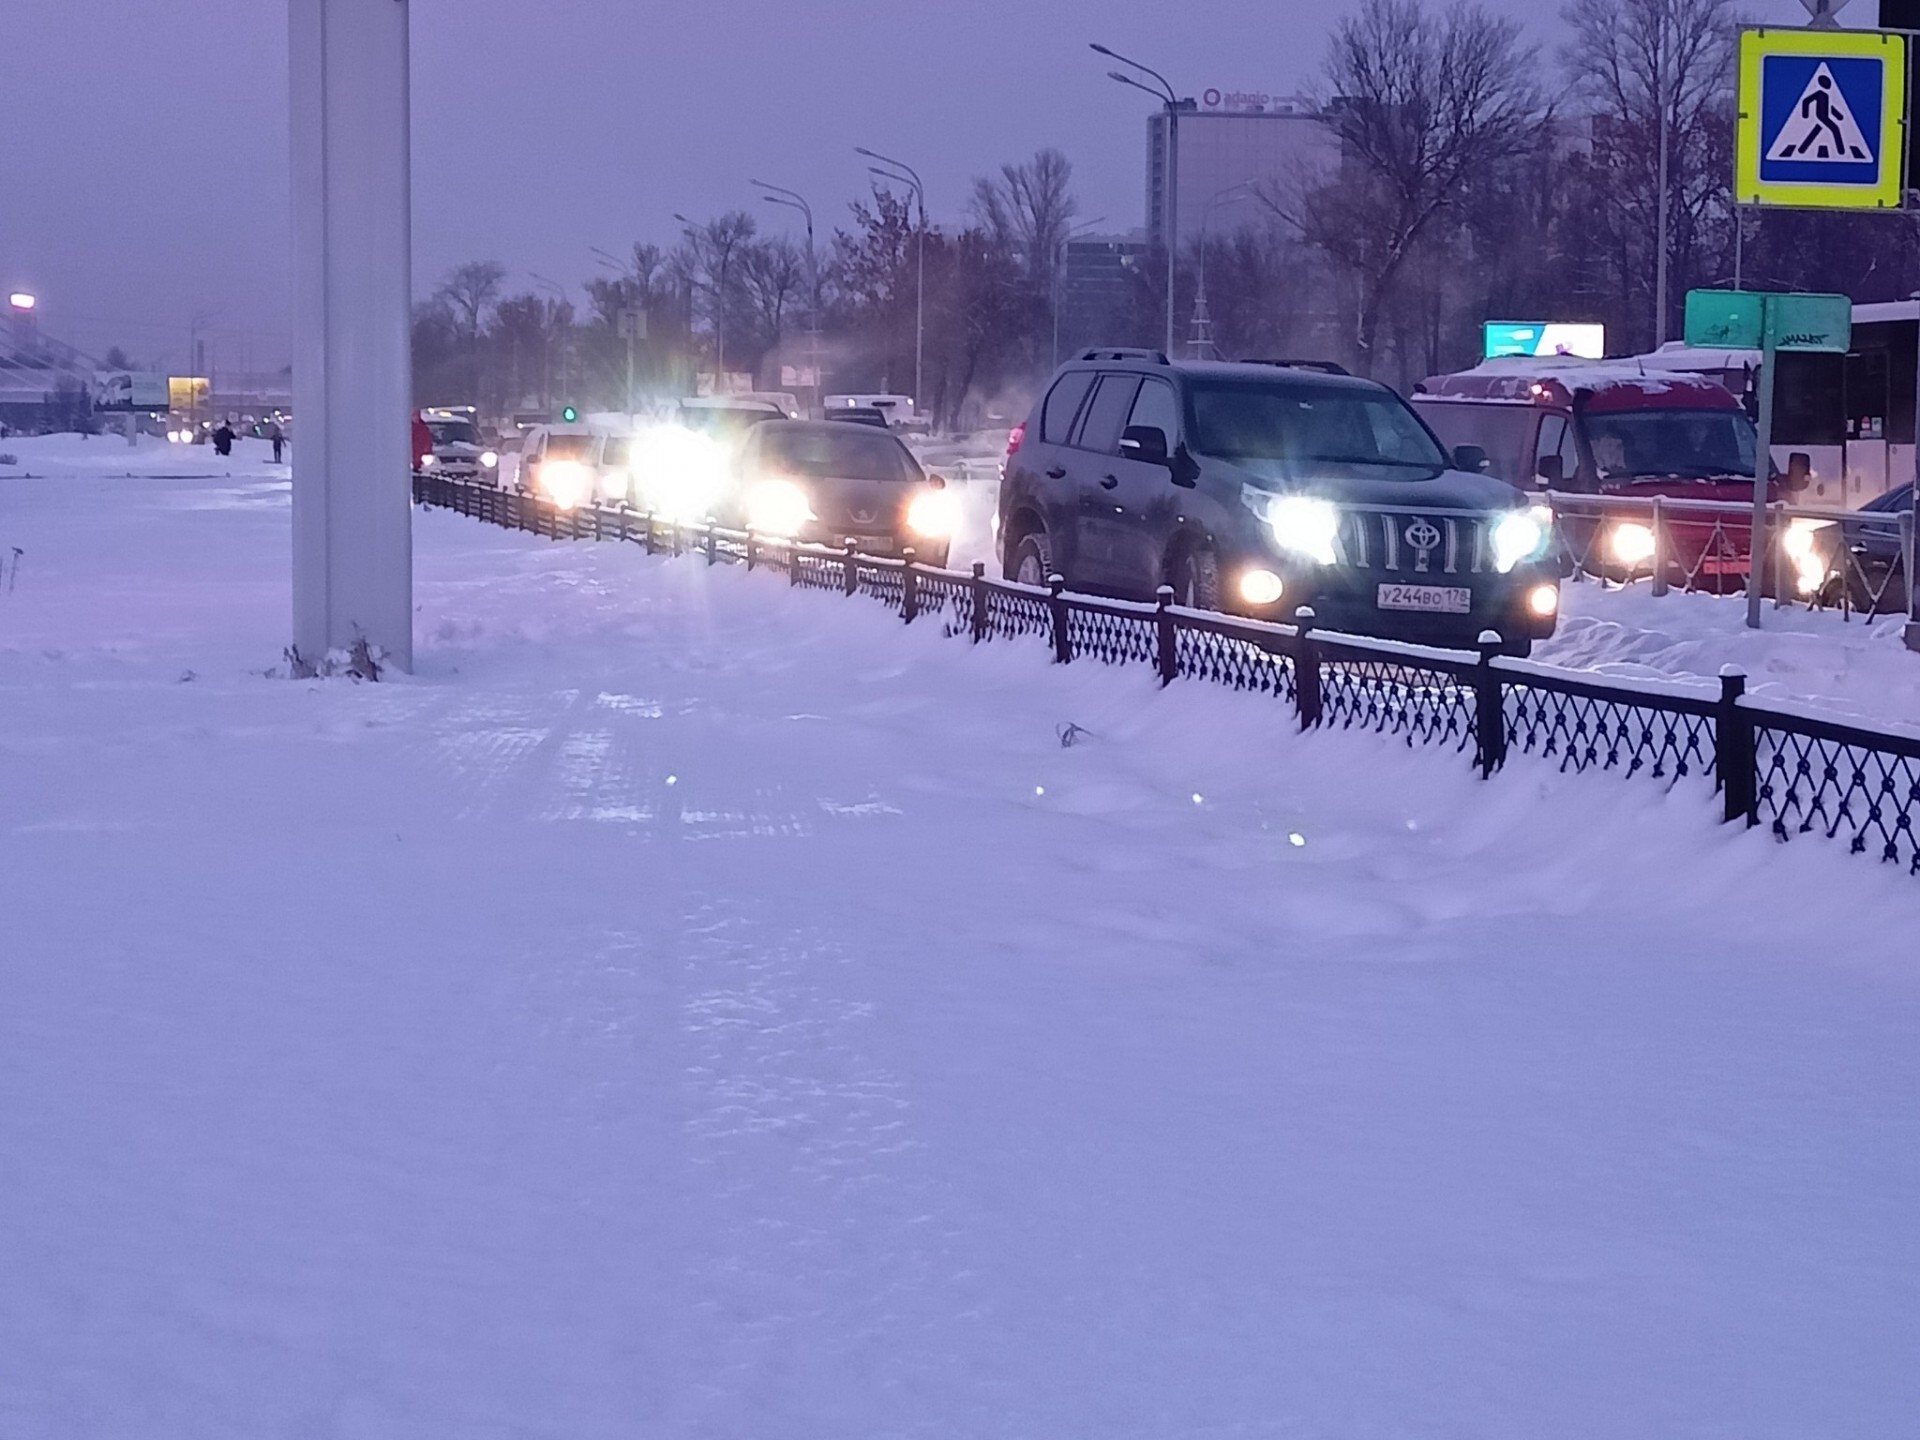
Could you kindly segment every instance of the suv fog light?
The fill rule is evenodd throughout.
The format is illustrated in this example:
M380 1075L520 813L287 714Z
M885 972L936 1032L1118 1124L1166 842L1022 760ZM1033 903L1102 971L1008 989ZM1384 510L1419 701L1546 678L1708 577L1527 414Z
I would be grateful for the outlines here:
M1244 572L1240 577L1239 586L1241 596L1247 603L1262 606L1274 604L1281 599L1284 587L1281 578L1270 570L1256 568Z
M1559 606L1559 592L1556 584L1539 584L1529 590L1527 596L1527 605L1530 612L1536 617L1549 618L1557 614Z

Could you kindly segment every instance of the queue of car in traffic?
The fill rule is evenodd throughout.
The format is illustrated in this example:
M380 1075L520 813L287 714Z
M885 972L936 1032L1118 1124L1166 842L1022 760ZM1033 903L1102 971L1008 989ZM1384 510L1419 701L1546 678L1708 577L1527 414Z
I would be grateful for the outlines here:
M1754 583L1815 600L1834 595L1866 612L1904 607L1906 486L1843 518L1815 515L1769 525L1756 577L1751 515L1757 446L1754 424L1729 390L1700 376L1647 374L1615 362L1503 360L1425 382L1409 397L1320 361L1179 362L1154 349L1089 349L1060 367L1007 440L993 522L993 554L1005 579L1147 602L1170 586L1177 604L1455 648L1489 642L1521 655L1556 629L1562 581L1577 571L1609 580L1732 592ZM419 465L540 495L563 510L595 503L889 556L911 549L923 563L945 565L962 515L954 494L903 439L895 397L843 397L817 420L797 418L793 396L766 394L681 400L668 417L640 427L537 422L490 448L470 410L423 410L414 423ZM1805 457L1796 455L1768 481L1767 501L1782 506L1807 485Z

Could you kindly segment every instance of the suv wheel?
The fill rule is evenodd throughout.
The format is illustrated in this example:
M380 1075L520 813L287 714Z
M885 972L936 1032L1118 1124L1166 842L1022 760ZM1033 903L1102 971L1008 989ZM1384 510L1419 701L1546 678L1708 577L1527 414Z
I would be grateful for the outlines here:
M1219 610L1221 595L1218 556L1211 546L1203 542L1184 546L1174 553L1167 567L1167 582L1173 590L1175 604L1192 609Z
M1050 576L1056 572L1049 538L1043 530L1037 530L1024 536L1016 547L1007 577L1017 583L1037 587L1046 587Z

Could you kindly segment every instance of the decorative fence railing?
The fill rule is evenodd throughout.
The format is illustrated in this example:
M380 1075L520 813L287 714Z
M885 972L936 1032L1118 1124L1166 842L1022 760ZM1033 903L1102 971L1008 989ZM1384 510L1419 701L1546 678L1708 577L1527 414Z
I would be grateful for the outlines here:
M1555 513L1557 538L1576 578L1647 585L1656 597L1671 592L1744 593L1755 584L1777 604L1869 614L1904 613L1910 604L1904 576L1913 569L1914 533L1912 511L1868 512L1777 504L1769 505L1759 547L1760 565L1751 565L1752 512L1750 503L1661 496L1602 495L1553 491L1544 497Z
M1920 733L1876 729L1750 699L1740 673L1723 672L1718 692L1682 683L1605 679L1502 656L1490 635L1475 653L1343 635L1175 607L1164 589L1157 604L1130 603L989 579L977 563L970 574L922 566L911 556L881 557L660 518L621 506L562 509L537 496L442 476L415 475L415 502L557 539L596 539L634 542L650 553L685 554L785 574L790 584L876 598L909 621L934 620L945 634L979 640L1028 637L1050 645L1056 660L1152 666L1163 683L1192 678L1283 700L1301 728L1361 729L1464 755L1487 777L1515 754L1533 756L1567 772L1612 771L1717 791L1724 820L1768 825L1779 840L1819 834L1920 875Z

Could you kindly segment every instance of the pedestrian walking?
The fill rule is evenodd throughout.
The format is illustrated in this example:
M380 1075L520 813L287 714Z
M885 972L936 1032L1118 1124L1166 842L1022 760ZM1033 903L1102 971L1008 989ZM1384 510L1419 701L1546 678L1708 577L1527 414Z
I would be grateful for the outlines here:
M277 464L282 463L286 439L284 431L279 423L276 421L271 423L267 435L272 451L272 463Z
M222 457L231 456L235 433L228 421L223 420L211 435L216 455Z

